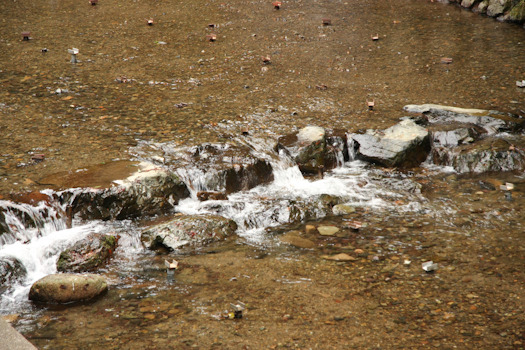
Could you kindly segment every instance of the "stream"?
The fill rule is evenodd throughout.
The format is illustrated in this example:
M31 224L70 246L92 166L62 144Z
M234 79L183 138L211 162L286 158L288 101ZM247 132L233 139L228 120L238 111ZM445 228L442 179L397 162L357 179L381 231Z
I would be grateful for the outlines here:
M524 294L525 175L523 171L468 173L433 164L430 158L412 170L383 167L358 160L348 137L349 158L337 153L337 166L320 176L305 176L291 158L274 150L279 138L310 125L341 131L348 136L369 129L386 129L407 115L404 105L427 103L494 110L525 117L525 90L515 84L525 78L525 31L517 25L501 23L446 3L415 0L362 1L330 1L302 0L284 2L279 10L266 1L100 0L97 5L69 0L40 0L29 2L5 1L0 4L0 207L9 232L0 234L0 258L16 258L28 272L22 280L0 288L0 314L39 349L268 349L437 348L524 349ZM67 189L73 193L127 176L119 162L147 162L179 176L191 193L163 214L120 220L84 220L67 216L67 205L55 200L32 203L13 200L17 194L41 192L53 199ZM93 232L119 236L118 247L104 266L94 271L108 280L109 292L93 301L66 305L42 305L27 300L31 284L56 270L59 253ZM271 165L273 181L228 194L227 200L198 200L199 191L216 191L208 185L215 172L194 165L188 155L203 144L225 147L242 146ZM140 240L143 229L182 214L216 214L237 222L236 235L204 246L184 247L170 252L148 250ZM242 320L227 318L236 300L247 304ZM92 168L110 169L110 178L81 178ZM164 260L177 259L181 265L174 278L167 276ZM354 208L344 215L332 215L333 199ZM338 234L324 237L315 228L335 225ZM439 264L435 273L425 273L420 264L431 260ZM79 48L78 63L71 63L68 49ZM294 246L297 236L309 241L310 248ZM67 179L65 188L53 188L55 178ZM233 164L245 155L234 155L221 161ZM351 258L342 262L331 258L343 253ZM22 40L22 31L31 31L30 40ZM209 34L217 34L217 41L208 41ZM510 183L513 191L500 189ZM375 101L370 111L366 101Z

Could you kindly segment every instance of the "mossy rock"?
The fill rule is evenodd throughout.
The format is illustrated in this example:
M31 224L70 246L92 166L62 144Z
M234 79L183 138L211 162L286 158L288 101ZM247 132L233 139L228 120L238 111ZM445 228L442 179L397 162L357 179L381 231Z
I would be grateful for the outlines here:
M519 23L524 23L525 21L525 0L521 0L509 11L508 16L508 20L511 21Z
M74 246L62 252L57 262L57 270L61 272L83 272L92 271L104 265L106 261L110 258L117 246L118 239L114 236L101 234L90 234L89 236L76 243Z

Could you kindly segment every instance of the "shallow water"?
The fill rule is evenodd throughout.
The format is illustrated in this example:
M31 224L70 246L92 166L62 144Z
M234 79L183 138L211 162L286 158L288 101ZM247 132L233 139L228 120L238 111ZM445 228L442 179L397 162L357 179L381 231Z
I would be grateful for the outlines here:
M9 192L48 187L40 181L52 174L121 159L147 160L161 156L170 167L170 156L181 146L236 140L242 127L248 127L254 147L269 150L277 137L309 124L352 131L367 128L385 128L397 122L406 104L433 103L525 114L525 90L514 86L525 75L525 31L520 27L494 21L450 5L412 0L366 1L286 1L278 11L265 1L147 1L101 0L97 6L70 0L0 2L0 199ZM17 314L15 326L40 348L255 348L282 347L313 348L414 347L519 348L523 346L522 272L525 192L523 174L458 175L439 169L421 169L408 173L364 167L358 163L349 163L321 180L304 180L293 168L279 170L275 183L232 196L229 202L215 205L188 200L178 207L179 212L217 212L237 219L241 225L240 237L195 251L185 250L168 255L181 261L182 268L173 282L166 279L163 255L143 250L138 239L139 229L151 221L115 223L76 223L68 238L73 240L93 229L121 233L120 249L102 272L112 285L107 296L93 303L62 308L34 306L24 299L30 281L20 293L3 297L1 314ZM351 196L359 210L344 218L306 219L300 224L286 225L289 201L332 192ZM351 219L368 224L357 232L347 228L336 237L305 236L316 243L316 249L302 251L279 242L282 234L294 228L305 232L305 224L343 226ZM221 317L237 299L247 303L248 310L243 320L227 320ZM485 189L479 181L517 184L510 202L502 191ZM347 252L358 259L352 262L332 262L321 256ZM437 274L423 274L419 263L432 259L441 266ZM70 64L67 49L79 48L78 64ZM32 39L22 42L20 32L30 30ZM31 161L33 154L45 154L44 162ZM365 101L375 100L375 111L368 111ZM205 35L215 32L218 40L206 42ZM453 58L452 64L440 64L442 56ZM34 244L48 236L54 230L42 232ZM333 25L323 27L321 19L329 17ZM271 55L271 64L263 64L261 57ZM154 18L154 26L145 25L148 18ZM370 40L377 32L380 41Z
M0 124L2 131L0 163L2 193L34 186L43 176L62 170L76 169L114 159L129 159L128 149L141 140L181 143L224 140L244 126L257 135L279 135L309 124L352 130L368 127L387 127L403 115L402 107L409 103L432 103L499 110L519 114L524 108L524 91L514 85L525 73L525 33L520 27L487 19L455 6L411 0L367 1L300 1L287 3L281 10L274 10L267 2L167 1L109 1L95 6L70 0L25 2L11 1L0 3L1 87ZM79 48L79 64L70 64L67 49ZM36 164L30 160L34 153L46 155L45 161ZM213 31L219 36L216 42L207 42L204 37ZM366 100L376 101L376 111L367 112ZM20 32L31 31L31 40L22 42ZM324 27L320 20L330 16L333 25ZM271 55L271 65L263 65L261 56ZM440 64L441 57L452 57L453 64ZM150 17L156 22L152 27L145 24ZM370 40L377 32L380 41Z

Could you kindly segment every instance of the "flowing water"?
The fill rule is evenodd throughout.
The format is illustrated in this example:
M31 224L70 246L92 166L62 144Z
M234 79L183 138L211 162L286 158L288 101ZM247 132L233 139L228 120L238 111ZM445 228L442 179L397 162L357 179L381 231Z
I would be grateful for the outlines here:
M0 257L17 257L27 270L27 277L1 294L0 313L11 317L17 329L40 348L180 349L185 348L426 348L523 348L523 259L525 174L462 174L428 166L409 172L375 168L351 159L319 179L305 178L289 159L272 152L277 137L309 124L352 132L368 128L386 128L405 115L401 107L412 102L490 109L525 115L525 90L517 88L514 81L525 79L525 31L518 26L497 22L447 4L414 0L363 1L327 1L301 0L284 3L279 11L264 1L101 0L96 6L72 0L40 0L29 2L5 1L0 4L0 203L11 233L1 236ZM140 241L140 229L164 218L142 218L136 221L98 222L67 221L63 208L55 203L24 204L6 200L9 193L46 189L45 176L124 159L153 161L176 172L185 181L193 194L172 209L180 213L215 213L235 220L239 224L238 237L195 250L186 248L166 255L145 250ZM40 277L54 272L59 252L93 231L120 235L119 247L106 267L99 270L110 282L109 294L94 302L63 307L34 305L26 299L30 285ZM205 189L205 174L190 165L177 163L184 151L203 142L244 144L273 165L274 182L230 195L227 201L197 201L196 192ZM304 236L315 243L315 249L298 249L282 243L281 237L291 230L305 231L306 224L339 226L343 230L335 237ZM353 214L331 218L319 203L328 195L341 197L357 209ZM247 303L249 309L242 320L224 320L223 313L236 299ZM180 259L182 267L174 280L166 279L164 259ZM422 274L419 262L432 259L440 264L439 274ZM497 186L508 181L516 186L509 199L501 190L486 190L487 182ZM356 262L334 262L321 258L343 252L355 256ZM308 216L292 218L294 206L308 206ZM67 49L79 48L78 63L72 65ZM346 225L354 219L366 224L357 232ZM21 31L31 31L31 40L22 41ZM205 40L209 33L218 34L215 43ZM369 111L365 102L374 100L375 111ZM454 59L451 64L441 64L442 56ZM271 64L263 64L262 56L271 56ZM321 19L330 17L332 25L324 26ZM250 137L239 135L247 127Z

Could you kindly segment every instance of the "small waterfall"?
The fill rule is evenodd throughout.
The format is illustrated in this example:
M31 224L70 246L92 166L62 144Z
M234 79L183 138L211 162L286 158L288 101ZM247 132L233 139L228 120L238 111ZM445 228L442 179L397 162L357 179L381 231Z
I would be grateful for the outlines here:
M353 161L356 160L356 145L354 139L352 138L352 134L347 134L347 145L348 151L349 161Z
M194 197L180 201L175 210L188 215L197 214L216 214L235 220L239 227L238 234L250 240L259 242L264 241L264 232L266 228L278 226L299 220L321 218L332 213L323 206L320 198L324 195L333 196L350 205L361 206L381 207L386 205L379 194L388 192L369 182L369 175L363 163L357 161L345 162L343 152L338 152L337 160L339 166L334 170L326 172L322 179L305 179L296 164L283 153L276 155L269 153L270 147L267 140L262 141L253 139L245 141L254 151L257 157L269 160L272 166L274 179L271 183L258 186L250 190L238 192L228 195L228 200L212 200L201 202ZM190 179L192 185L206 182L206 174L195 171L190 168L184 170L184 178L191 174L203 177Z
M67 216L59 204L55 202L41 201L35 205L1 200L0 205L0 260L17 261L23 268L22 274L16 278L4 293L0 297L0 313L9 313L27 302L27 296L31 285L40 278L56 272L56 263L61 252L92 232L97 232L105 228L99 223L93 222L68 229L69 224Z
M51 205L43 201L34 206L24 203L16 203L4 200L0 200L0 247L20 241L28 241L36 237L45 235L51 232L67 229L67 220L62 209L57 204Z
M49 274L56 273L56 263L61 252L89 234L90 233L100 231L103 227L95 222L90 224L68 229L64 229L57 231L49 232L45 235L32 237L28 242L17 241L0 247L0 259L5 258L14 258L22 263L26 271L26 276L20 284L11 286L7 292L0 296L0 314L13 309L27 301L27 295L32 284L37 280Z

